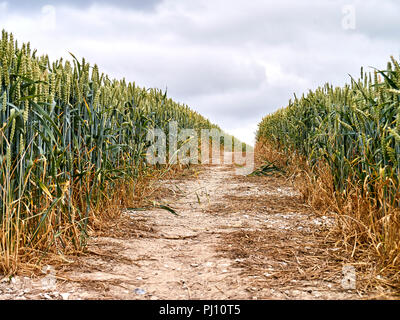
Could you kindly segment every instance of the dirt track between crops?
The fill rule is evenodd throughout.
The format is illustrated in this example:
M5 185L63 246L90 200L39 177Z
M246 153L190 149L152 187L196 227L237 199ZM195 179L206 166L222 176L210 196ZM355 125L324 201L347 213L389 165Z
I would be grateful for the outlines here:
M343 280L341 251L327 238L327 231L335 221L332 217L315 215L301 200L299 195L285 178L277 175L265 177L248 177L235 175L235 167L230 165L215 165L202 168L197 178L165 181L168 191L163 200L174 208L180 216L175 216L164 210L127 212L104 236L92 238L89 243L88 255L79 257L51 271L47 278L32 279L17 277L9 283L5 281L0 283L0 299L360 299L368 297L359 290L344 289L342 285Z

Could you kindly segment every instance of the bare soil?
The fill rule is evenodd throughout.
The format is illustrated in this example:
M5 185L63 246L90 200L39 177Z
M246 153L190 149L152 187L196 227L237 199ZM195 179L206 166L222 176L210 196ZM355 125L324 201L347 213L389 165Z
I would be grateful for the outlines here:
M335 223L335 216L318 216L302 202L299 194L285 177L277 175L262 177L235 176L235 166L222 164L201 167L202 172L195 178L162 181L167 191L161 200L175 209L179 217L160 209L148 211L128 211L101 235L90 238L86 255L67 259L63 265L42 270L48 275L26 277L20 276L0 281L0 299L193 299L360 299L382 297L370 288L368 292L365 285L367 266L347 259L341 248L336 246L334 236L329 232ZM352 264L356 271L356 286L353 290L343 286L343 265Z

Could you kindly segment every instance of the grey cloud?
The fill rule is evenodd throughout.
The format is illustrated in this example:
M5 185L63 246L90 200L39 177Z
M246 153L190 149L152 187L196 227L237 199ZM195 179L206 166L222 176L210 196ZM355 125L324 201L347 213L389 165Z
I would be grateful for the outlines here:
M155 5L161 1L159 0L90 0L88 1L76 0L17 0L11 0L13 1L8 1L10 10L26 10L39 9L46 5L52 5L57 6L62 5L66 5L75 7L79 9L85 9L89 7L94 4L104 4L112 6L116 6L124 8L132 8L138 10L145 10L154 9Z
M253 62L247 64L241 63L232 58L217 54L213 56L210 52L199 52L186 55L184 50L181 55L173 56L154 57L154 60L148 57L136 60L139 63L134 68L132 74L140 74L144 75L150 71L154 76L154 80L169 87L171 92L184 98L205 94L224 93L235 91L242 91L250 88L257 87L266 79L264 67ZM151 65L150 69L147 65Z
M274 1L255 1L247 2L235 1L231 2L221 1L214 1L220 5L216 11L213 2L194 7L193 2L187 2L185 8L189 11L195 8L199 15L176 15L173 23L165 27L174 31L174 33L189 41L194 38L198 41L216 45L228 45L259 44L264 41L271 45L291 42L301 44L307 36L307 30L318 30L331 33L341 29L342 9L344 1L332 1L328 2L314 1L293 1L283 0L278 2Z
M400 27L400 4L394 0L335 0L271 1L259 0L245 1L201 0L181 1L175 0L153 1L89 1L82 7L81 1L33 1L17 1L9 1L8 14L1 16L0 28L4 26L12 29L20 41L30 40L39 51L49 53L53 59L62 55L68 57L68 51L99 65L101 69L114 77L125 77L141 86L167 88L171 97L190 106L232 132L236 132L249 142L257 124L264 115L287 105L294 92L299 95L327 82L339 85L349 81L348 73L357 77L361 66L383 68L391 54L396 55L400 54L400 41L397 34ZM55 3L57 10L57 25L55 30L39 30L35 23L40 10L28 10ZM341 26L343 5L354 5L356 10L356 30L346 30Z
M385 39L389 40L395 38L400 28L400 23L399 19L400 13L400 7L398 1L390 0L383 1L371 0L366 0L355 4L356 12L356 32L362 33L371 38L380 40Z

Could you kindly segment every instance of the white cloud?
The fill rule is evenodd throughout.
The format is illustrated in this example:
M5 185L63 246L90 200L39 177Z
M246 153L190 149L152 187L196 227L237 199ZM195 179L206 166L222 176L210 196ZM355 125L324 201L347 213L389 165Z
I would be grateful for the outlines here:
M326 82L340 85L349 80L348 73L358 77L360 66L384 67L390 55L398 55L400 51L400 39L398 39L400 4L393 0L339 0L323 1L313 0L295 1L287 0L275 1L255 0L251 1L199 0L183 1L175 0L153 1L151 9L142 10L143 5L129 5L127 1L94 3L84 10L65 1L54 7L56 19L51 28L41 28L37 21L46 21L46 15L39 10L18 9L16 0L12 6L0 1L0 26L14 33L19 42L30 41L39 52L48 53L53 60L62 56L69 58L68 51L99 65L102 70L114 77L124 77L143 86L165 88L175 100L186 103L219 124L223 128L250 143L257 125L264 115L286 105L294 92L299 95ZM355 30L346 30L342 28L343 10L344 5L354 5L356 17Z
M8 3L6 2L0 2L0 17L1 17L7 13L8 5Z

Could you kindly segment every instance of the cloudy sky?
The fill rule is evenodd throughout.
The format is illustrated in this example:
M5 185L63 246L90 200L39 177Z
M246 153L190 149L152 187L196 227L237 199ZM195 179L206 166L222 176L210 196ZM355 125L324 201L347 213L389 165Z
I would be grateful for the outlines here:
M69 0L0 0L0 28L13 33L20 43L28 41L41 53L48 53L51 59L57 59L62 56L68 58L68 51L99 65L101 70L116 78L124 78L141 86L167 88L169 94L174 100L185 103L242 140L252 144L257 125L263 116L285 106L294 93L299 95L327 82L339 85L349 81L348 73L357 77L361 66L384 68L390 56L400 57L400 3L395 0L292 0L248 0L92 0L87 1Z

